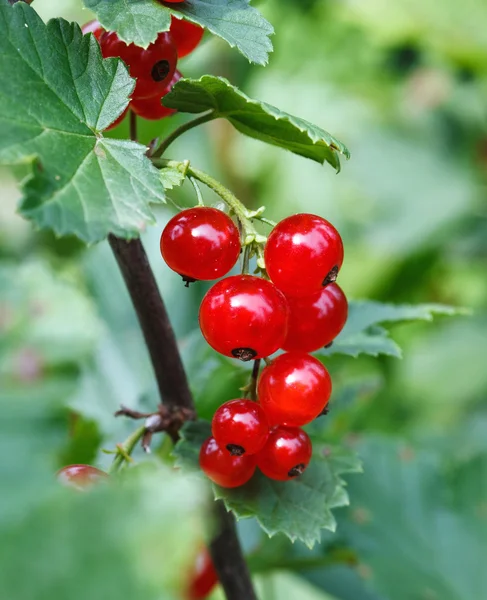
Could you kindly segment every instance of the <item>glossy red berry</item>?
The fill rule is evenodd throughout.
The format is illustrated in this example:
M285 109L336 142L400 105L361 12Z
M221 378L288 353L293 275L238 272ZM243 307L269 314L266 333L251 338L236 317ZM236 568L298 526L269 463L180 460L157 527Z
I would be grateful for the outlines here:
M262 473L268 477L275 480L284 481L295 478L304 472L310 461L312 453L312 445L308 435L301 429L297 428L280 426L271 431L267 442L263 449L257 456L257 464Z
M85 490L101 480L104 480L108 478L108 474L92 466L81 464L75 464L64 467L58 471L57 476L58 480L65 485L80 490Z
M285 425L297 427L307 424L317 417L323 411L329 400L332 389L331 378L326 368L315 358L303 352L290 352L278 356L267 366L263 370L258 382L258 395L259 401L266 415L270 425Z
M202 548L197 554L193 570L190 574L189 581L185 595L185 600L201 600L207 597L218 582L218 577L210 555L206 548Z
M221 448L213 437L209 437L203 444L200 451L199 460L200 466L209 479L215 483L223 487L230 488L239 487L248 481L252 476L255 470L256 463L254 455L248 455L236 456L231 454L225 448Z
M129 108L127 105L127 107L118 118L105 129L107 131L112 129L119 125L124 119L128 112Z
M161 94L150 98L136 98L131 100L131 109L139 116L147 120L159 120L163 118L168 117L176 113L176 109L169 108L162 105L161 100L172 88L172 86L183 76L180 72L176 71L169 85Z
M269 236L264 253L266 268L270 278L277 287L287 296L296 296L300 297L317 293L324 286L334 282L343 261L343 246L341 238L336 229L327 221L319 216L308 214L298 214L289 217L278 223L274 228Z
M93 33L94 37L99 41L104 32L105 34L105 30L96 19L84 24L81 29L84 36L89 33Z
M212 280L226 275L236 263L240 252L240 238L238 230L231 218L225 213L217 209L209 207L195 207L182 211L173 217L167 224L162 233L160 241L160 248L162 256L170 268L181 275L185 281L204 280Z
M200 306L199 321L202 333L209 345L222 354L245 361L268 356L281 347L286 337L289 309L284 295L269 281L250 275L239 275L229 277L217 283L207 292Z
M172 16L171 20L170 33L177 50L178 58L183 58L192 52L199 45L204 33L204 29L198 25L182 19L178 19Z
M267 439L269 432L269 428L265 414L261 407L254 401L241 399L227 402L220 406L215 413L212 420L212 434L219 446L227 449L232 455L255 454L261 450Z
M336 283L332 283L313 295L300 298L292 297L287 297L290 310L288 333L282 348L287 351L293 351L312 352L330 344L341 331L346 323L348 312L348 305L346 297L342 290Z
M104 57L119 57L127 64L131 76L136 78L136 85L132 95L133 99L148 98L156 96L162 97L174 75L177 63L177 51L169 32L164 32L159 34L155 42L149 45L146 50L133 44L128 45L119 38L116 32L105 32L100 39L101 50Z

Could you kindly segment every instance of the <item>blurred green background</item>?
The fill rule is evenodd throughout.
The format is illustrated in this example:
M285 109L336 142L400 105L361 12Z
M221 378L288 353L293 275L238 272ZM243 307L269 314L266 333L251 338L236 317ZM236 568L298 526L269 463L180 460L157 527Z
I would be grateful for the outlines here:
M267 68L252 66L220 40L207 37L195 54L181 63L180 70L189 77L209 73L224 76L249 94L327 129L350 148L352 155L339 174L284 151L244 138L223 121L194 130L171 147L171 158L190 160L227 184L249 207L267 206L267 216L275 221L293 212L316 212L333 222L343 236L347 255L339 282L349 297L400 303L436 302L472 308L472 316L394 327L393 335L403 348L403 359L331 357L329 364L336 385L332 411L321 434L328 440L355 445L364 460L364 474L349 477L350 509L337 511L339 529L312 552L277 537L268 543L252 521L242 523L241 535L257 569L266 573L261 582L264 599L421 600L480 600L487 597L487 580L479 570L487 549L487 70L487 3L422 0L395 3L382 0L266 0L257 6L275 27L274 50ZM0 401L55 405L42 441L34 418L28 444L18 443L20 453L41 452L32 474L71 462L93 461L104 467L111 458L98 451L122 440L134 425L111 418L119 403L152 408L158 401L151 370L127 293L106 242L86 249L74 239L56 239L48 232L36 232L14 212L19 195L14 174L1 169L0 238L0 331L4 330L0 344ZM158 225L144 232L143 239L180 341L201 415L209 418L216 405L236 394L246 371L210 357L202 363L196 311L205 287L185 288L159 257L159 234L173 210L169 205L158 213ZM91 18L76 0L35 0L34 6L44 19L60 16L83 23ZM146 143L186 120L177 115L166 122L140 124L141 140ZM195 204L194 191L187 185L170 196L180 207ZM336 544L351 547L357 558L352 566L332 556ZM11 455L14 427L0 447ZM127 137L126 122L108 134ZM311 557L332 557L318 564L305 563Z

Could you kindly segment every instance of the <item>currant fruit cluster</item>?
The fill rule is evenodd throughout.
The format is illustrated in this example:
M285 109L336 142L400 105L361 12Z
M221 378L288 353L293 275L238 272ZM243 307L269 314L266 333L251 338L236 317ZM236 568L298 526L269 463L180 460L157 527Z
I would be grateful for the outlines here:
M249 399L237 399L224 403L216 412L212 421L212 435L200 448L200 467L211 480L224 487L236 487L248 482L257 467L269 478L282 481L289 480L303 473L313 455L311 441L302 427L324 412L332 391L331 379L326 367L309 353L330 344L343 328L349 311L346 297L335 281L343 260L343 245L339 233L328 221L316 215L298 214L286 218L274 227L264 247L265 269L270 280L247 274L229 276L219 281L206 293L200 306L199 321L202 333L209 345L221 354L245 361L266 358L280 349L286 351L267 364L257 382L257 402ZM170 268L181 275L186 282L215 279L226 276L237 261L241 250L240 235L237 227L228 215L214 208L198 206L181 212L170 220L161 235L161 254Z
M163 106L160 101L183 75L176 69L178 60L192 52L200 42L204 32L203 28L192 23L172 17L170 31L160 33L155 41L146 50L133 44L127 44L120 39L116 32L105 31L96 19L81 27L84 34L92 33L99 43L103 57L120 57L128 67L130 75L137 80L129 106L107 129L113 128L123 120L129 109L144 119L158 120L171 115L176 111Z

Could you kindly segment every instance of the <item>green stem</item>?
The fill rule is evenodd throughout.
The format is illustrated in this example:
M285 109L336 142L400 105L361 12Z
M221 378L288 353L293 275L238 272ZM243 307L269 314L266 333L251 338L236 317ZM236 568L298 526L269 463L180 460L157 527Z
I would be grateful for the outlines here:
M346 548L331 551L325 555L306 557L281 558L274 560L262 560L258 553L247 556L247 563L250 569L253 573L264 572L279 570L304 571L314 569L320 569L339 564L356 565L358 560L356 554L353 550Z
M179 137L191 129L212 120L216 118L216 117L212 110L193 120L186 122L172 132L168 137L163 140L158 148L154 152L150 158L160 158L171 144Z
M240 222L246 235L251 235L257 233L251 221L247 215L247 210L234 194L218 181L206 173L189 165L187 167L187 175L190 176L199 181L214 191L229 207L235 214Z
M126 456L130 456L134 449L136 445L141 439L145 432L145 424L134 431L121 445L121 452L119 448L116 457L115 457L109 470L109 473L112 474L117 472L126 460Z

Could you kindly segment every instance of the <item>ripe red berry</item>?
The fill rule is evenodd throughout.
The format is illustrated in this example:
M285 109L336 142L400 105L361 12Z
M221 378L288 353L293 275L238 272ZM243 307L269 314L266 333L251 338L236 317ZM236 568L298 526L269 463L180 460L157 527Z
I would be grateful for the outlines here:
M229 453L225 448L221 449L213 437L209 437L203 444L200 451L199 460L200 466L209 479L215 483L223 487L230 488L239 487L248 481L252 476L255 470L256 463L254 455L249 455L235 456Z
M227 402L220 406L215 413L212 420L212 434L219 446L227 449L232 455L254 454L260 451L266 442L269 432L269 428L265 414L261 407L254 401L241 399Z
M131 100L131 109L139 116L148 120L159 120L172 115L177 112L176 109L169 108L162 105L161 100L172 88L172 86L183 76L177 69L170 83L161 94L150 98L136 98Z
M204 29L198 25L182 19L178 19L172 16L171 20L170 33L177 50L179 60L191 53L199 44L204 34Z
M129 106L127 106L127 107L118 118L105 129L107 131L112 129L119 125L124 119L128 112L129 108Z
M267 366L263 370L258 382L258 398L270 425L285 425L299 427L310 422L322 412L329 400L332 388L331 378L326 368L315 358L305 353L299 352L290 352L278 356Z
M133 99L148 98L156 96L162 97L174 75L177 63L177 51L169 32L164 32L159 34L155 42L149 45L146 50L133 44L128 45L119 38L116 32L106 32L100 39L101 50L104 57L119 57L127 64L131 76L137 79L136 85L132 95Z
M240 237L237 227L228 215L217 209L209 207L196 207L182 211L173 217L167 224L162 233L160 241L160 248L162 256L170 268L181 275L185 281L204 280L212 280L226 275L236 263L240 252Z
M267 442L263 449L257 456L257 465L264 475L274 480L285 481L301 475L304 471L309 463L312 453L312 445L308 435L302 430L298 428L280 426L271 431Z
M108 478L108 474L92 466L81 464L76 464L63 467L58 471L57 476L60 482L67 486L80 490L84 490L101 480Z
M282 347L285 351L293 351L312 352L331 343L344 327L348 314L348 303L345 295L336 283L332 283L314 295L300 298L292 297L287 298L290 309L289 327L287 337Z
M105 30L100 24L97 20L92 20L83 25L81 29L84 36L89 33L93 33L94 37L98 40L100 40L100 38L105 32Z
M185 595L185 600L201 600L207 597L218 582L218 577L210 555L207 549L204 546L197 554L193 570L190 574L189 581Z
M341 238L336 229L327 221L319 216L308 214L298 214L289 217L278 223L270 234L264 252L266 268L270 278L279 289L288 296L296 296L300 297L317 293L324 286L334 281L343 262L343 246Z
M250 275L240 275L229 277L217 283L207 292L200 306L199 321L202 333L209 345L222 354L245 361L268 356L282 346L286 336L289 309L284 295L269 281Z

